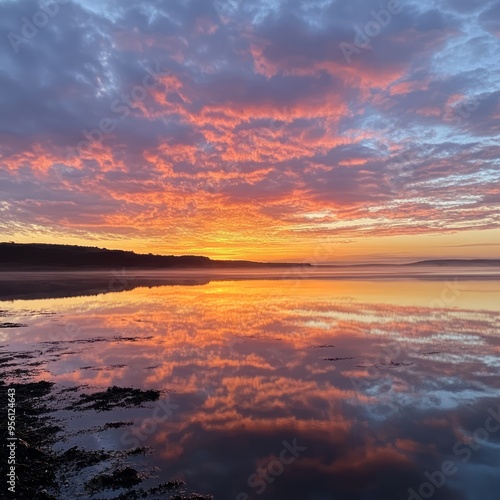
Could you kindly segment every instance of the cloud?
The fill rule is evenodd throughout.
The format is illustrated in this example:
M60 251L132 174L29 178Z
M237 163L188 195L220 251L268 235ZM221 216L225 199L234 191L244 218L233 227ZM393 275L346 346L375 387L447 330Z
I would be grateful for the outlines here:
M493 61L499 32L494 21L499 2L409 2L389 18L366 0L246 2L228 3L224 8L202 0L168 3L156 1L69 2L60 4L57 13L30 38L13 47L9 33L23 36L23 27L41 8L27 0L0 3L0 30L5 36L0 51L0 106L3 119L0 123L0 166L3 170L1 192L14 228L43 227L46 232L121 238L128 231L155 245L167 229L175 226L180 239L187 236L203 249L231 237L243 247L256 223L264 238L270 238L279 226L284 238L305 231L300 221L321 210L337 214L328 224L318 224L313 233L343 238L366 232L410 235L417 231L465 231L478 227L495 227L494 207L498 204L494 188L498 175L497 151L494 142L499 133L500 113ZM355 45L357 35L363 41L375 19L385 19L367 44ZM235 212L242 217L240 229L228 237L225 229L234 225ZM348 61L342 49L343 42L357 48Z

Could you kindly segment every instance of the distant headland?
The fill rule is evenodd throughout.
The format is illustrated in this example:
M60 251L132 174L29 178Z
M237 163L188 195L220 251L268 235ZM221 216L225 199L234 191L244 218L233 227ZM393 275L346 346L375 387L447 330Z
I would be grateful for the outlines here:
M259 262L240 260L214 260L204 256L188 255L183 256L147 254L139 254L132 251L112 250L103 248L72 245L4 242L0 244L0 270L6 270L13 271L17 269L42 270L75 269L110 269L120 267L131 269L186 269L190 268L211 269L245 268L250 269L299 267L304 268L348 268L367 267L448 266L468 267L475 266L500 266L500 259L443 259L425 260L403 264L349 264L293 263Z

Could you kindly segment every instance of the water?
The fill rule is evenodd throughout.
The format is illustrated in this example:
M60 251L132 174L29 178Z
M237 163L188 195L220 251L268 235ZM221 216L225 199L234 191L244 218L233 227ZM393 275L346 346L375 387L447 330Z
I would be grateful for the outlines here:
M80 297L2 301L3 321L24 324L28 327L0 329L1 340L7 350L32 350L42 364L33 368L33 379L55 381L59 387L78 386L80 391L93 391L114 385L163 390L162 402L143 408L84 414L70 421L73 432L113 420L133 420L134 426L74 438L61 447L82 441L87 447L124 449L137 445L151 446L155 453L144 458L143 467L159 471L161 481L180 477L201 493L213 494L215 499L330 499L377 500L419 498L481 500L497 500L500 481L500 343L500 279L469 278L456 280L453 272L446 278L441 270L421 277L383 274L383 280L360 273L355 276L286 276L292 280L263 279L257 272L251 281L227 274L214 282L206 276L183 285L153 286Z

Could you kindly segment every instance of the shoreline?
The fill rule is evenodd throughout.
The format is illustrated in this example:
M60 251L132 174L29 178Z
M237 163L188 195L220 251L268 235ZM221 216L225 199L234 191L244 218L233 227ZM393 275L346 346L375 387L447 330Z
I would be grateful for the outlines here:
M152 288L166 286L203 286L215 281L275 281L294 282L311 280L352 281L400 281L404 280L425 281L500 281L500 268L491 269L489 273L483 268L461 268L433 269L418 267L407 269L403 273L401 268L372 271L309 268L304 269L290 268L283 270L252 270L235 268L223 270L181 269L174 270L154 269L139 269L45 270L0 270L0 301L7 301L29 299L43 299L98 295L128 291L138 288Z
M141 457L154 453L148 446L136 446L125 449L117 449L108 445L98 449L83 447L75 437L79 435L101 435L134 426L134 421L116 420L123 408L146 408L152 404L160 405L159 398L163 391L111 386L104 390L88 393L85 386L64 387L50 380L36 380L36 370L22 370L28 360L37 356L31 351L9 351L4 348L0 351L0 402L3 408L7 409L8 400L14 398L15 412L14 424L10 431L15 437L9 437L7 426L1 426L0 437L3 443L9 442L12 449L2 445L0 453L0 468L6 488L16 498L35 498L41 500L63 500L86 494L85 498L134 499L172 498L187 500L212 500L212 496L193 492L181 478L172 478L166 481L148 472L141 463ZM83 412L88 412L88 427L76 434L69 432L69 422ZM109 413L108 422L96 428L91 425L96 412ZM63 355L64 343L59 346L59 356ZM7 418L7 410L1 417ZM9 477L8 470L14 471Z

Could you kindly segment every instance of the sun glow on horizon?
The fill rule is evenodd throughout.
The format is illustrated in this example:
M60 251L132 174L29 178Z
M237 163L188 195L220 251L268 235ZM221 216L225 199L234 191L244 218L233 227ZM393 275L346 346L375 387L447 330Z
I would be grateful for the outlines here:
M498 187L500 180L498 61L491 58L498 46L498 28L492 21L498 14L493 4L408 0L370 40L369 48L356 46L356 26L366 27L373 7L365 0L323 0L304 2L229 2L225 8L201 1L156 5L148 1L112 3L76 0L67 4L33 40L7 43L2 58L2 116L7 117L0 132L0 230L4 239L22 242L59 242L172 255L195 254L221 259L272 261L401 261L428 258L498 258L500 224ZM20 31L19 21L34 7L29 0L0 3L0 17L13 34Z

